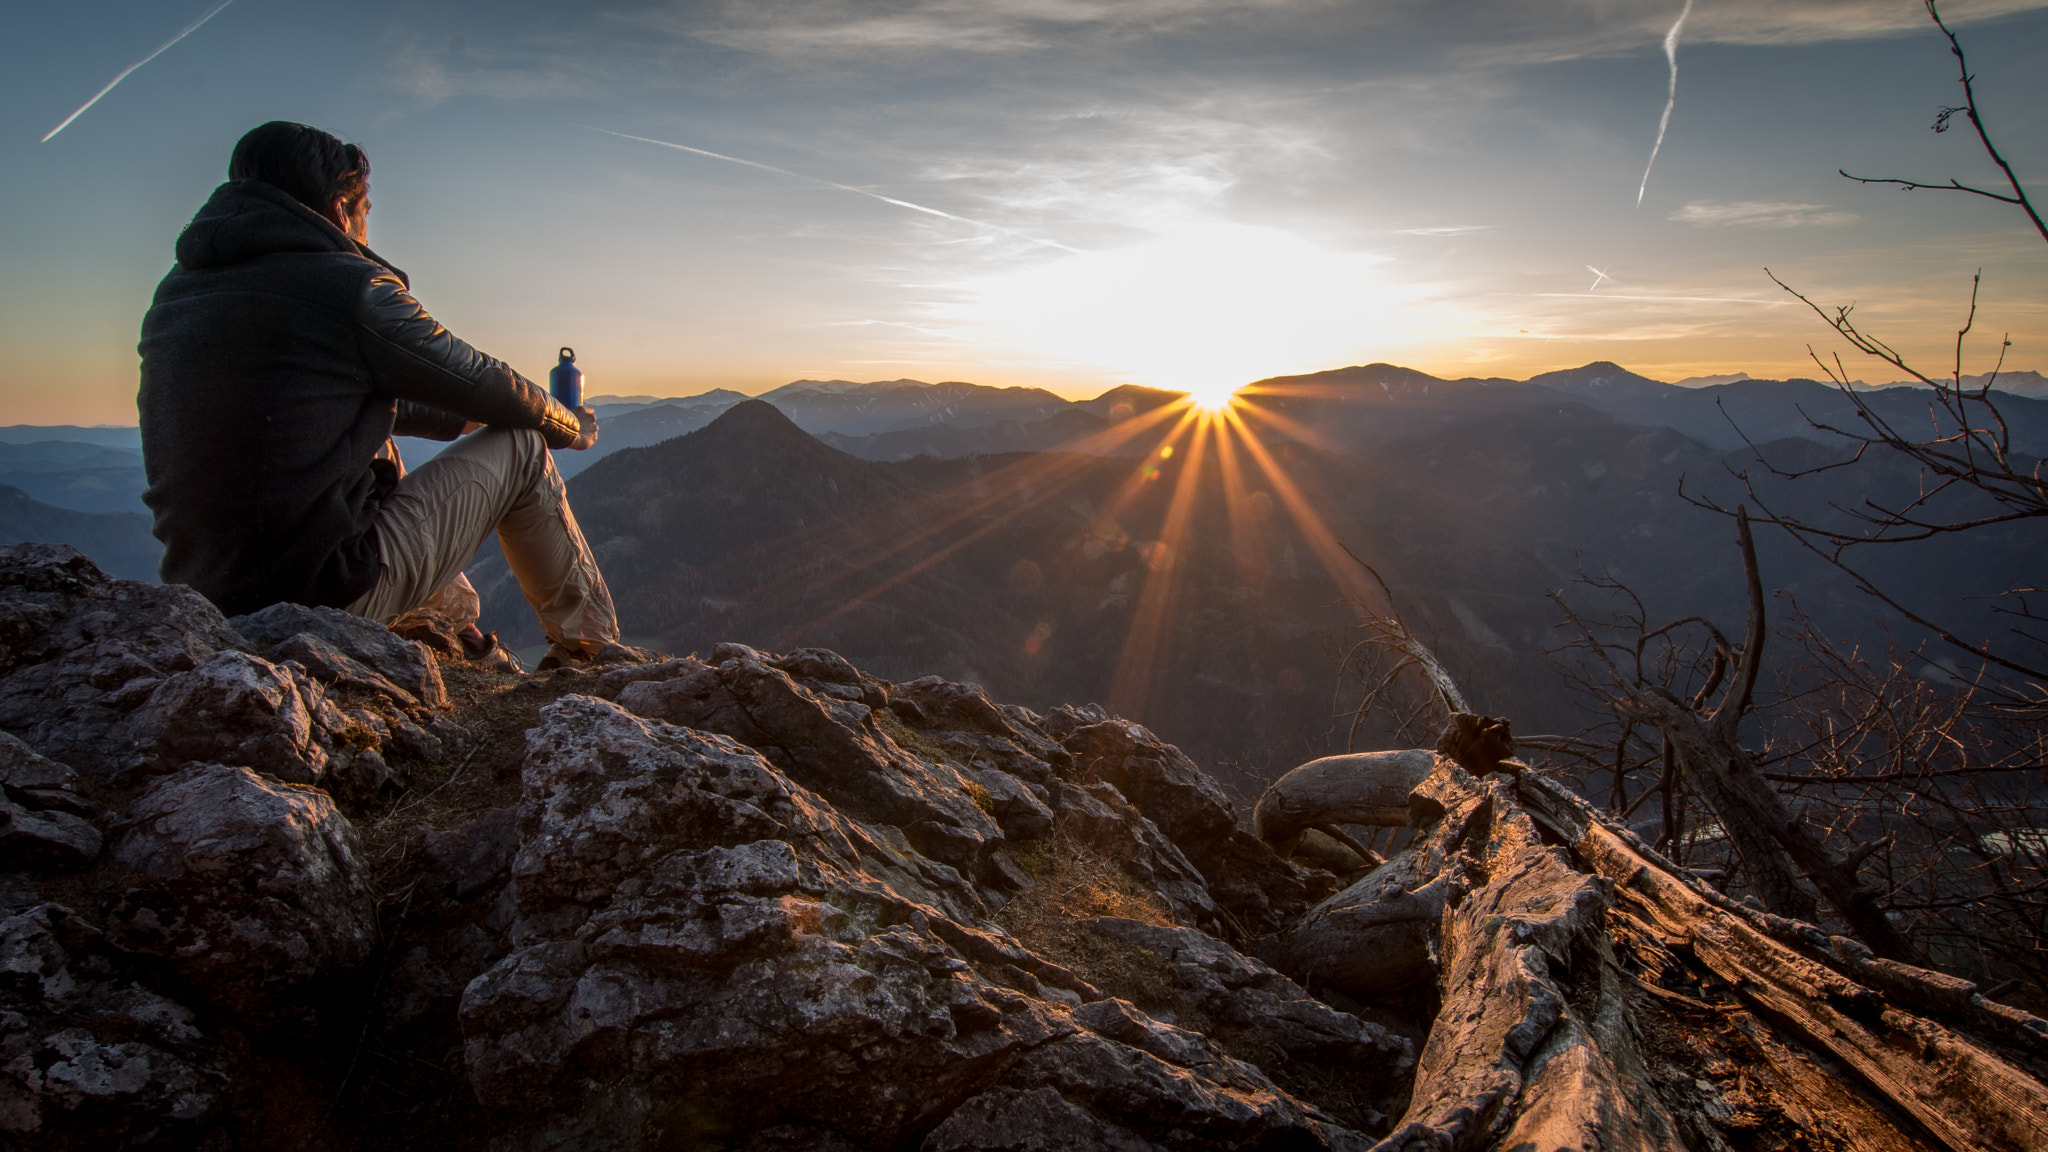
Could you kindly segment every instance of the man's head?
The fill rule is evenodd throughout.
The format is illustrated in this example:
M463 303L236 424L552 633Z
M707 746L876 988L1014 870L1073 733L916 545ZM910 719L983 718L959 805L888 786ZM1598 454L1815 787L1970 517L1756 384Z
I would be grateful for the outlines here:
M292 122L271 121L251 130L240 139L232 154L228 174L230 179L257 179L278 187L330 221L359 244L367 240L369 162L361 149L318 129Z

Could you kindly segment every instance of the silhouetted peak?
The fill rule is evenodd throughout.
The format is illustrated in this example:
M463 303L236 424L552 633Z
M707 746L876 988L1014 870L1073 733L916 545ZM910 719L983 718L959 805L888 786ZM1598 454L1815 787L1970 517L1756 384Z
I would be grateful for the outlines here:
M1639 375L1608 361L1596 361L1580 367L1541 374L1530 378L1528 383L1570 393L1598 393L1611 395L1665 391L1675 386Z
M1124 384L1111 389L1092 399L1075 403L1075 407L1104 419L1121 420L1158 408L1181 399L1187 393L1132 384Z
M776 406L762 399L751 398L733 405L695 435L706 439L729 440L745 439L771 443L775 441L817 443L814 437L804 431Z

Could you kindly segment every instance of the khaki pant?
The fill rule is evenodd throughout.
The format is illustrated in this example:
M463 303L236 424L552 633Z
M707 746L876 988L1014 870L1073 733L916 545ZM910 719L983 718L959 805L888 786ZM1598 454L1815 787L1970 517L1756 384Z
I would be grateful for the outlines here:
M474 622L481 606L463 571L491 531L496 530L506 559L555 650L591 654L620 636L612 599L566 499L563 482L538 431L488 428L460 439L417 470L403 475L394 493L381 506L375 528L382 563L375 587L347 608L352 613L387 623L415 607L432 607L464 623Z

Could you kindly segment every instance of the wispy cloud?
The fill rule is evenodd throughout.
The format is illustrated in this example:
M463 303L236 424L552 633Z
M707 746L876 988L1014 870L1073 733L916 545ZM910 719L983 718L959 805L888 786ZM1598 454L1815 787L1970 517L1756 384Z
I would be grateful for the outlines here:
M976 197L999 217L1035 219L1101 231L1159 233L1225 216L1248 181L1274 178L1329 162L1329 149L1319 130L1283 99L1239 88L1226 101L1169 107L1095 106L1011 122L1020 131L993 151L985 140L964 144L959 153L931 160L915 174L920 180L943 183Z
M429 105L458 96L479 96L499 100L588 97L598 85L596 78L603 75L583 66L559 45L533 44L478 46L457 40L436 42L421 40L396 49L384 66L384 77L390 84Z
M989 231L1019 236L1038 246L1050 247L1072 252L1077 250L1053 240L1034 237L1023 237L1013 229L882 194L874 191L696 147L625 133L588 125L578 126L623 139L654 145L783 176L828 189L856 194L893 206Z
M774 56L855 58L865 55L951 53L979 56L1045 51L1174 35L1236 37L1254 29L1261 39L1325 36L1332 12L1354 31L1363 27L1391 30L1393 42L1402 41L1401 27L1426 28L1435 24L1408 0L893 0L729 0L710 8L697 0L674 0L668 6L621 17L725 46ZM1461 55L1528 62L1606 55L1659 44L1670 32L1669 10L1648 11L1607 0L1566 0L1540 5L1521 0L1477 0L1460 6L1459 26L1468 32ZM1920 6L1896 0L1718 0L1688 21L1684 35L1693 42L1744 44L1799 44L1867 38L1928 25ZM1953 0L1944 13L1960 25L2048 6L2043 0Z
M1780 228L1840 226L1858 220L1857 214L1822 205L1790 202L1766 201L1743 201L1725 202L1695 201L1671 212L1667 219L1697 227Z
M1458 225L1397 229L1394 234L1401 235L1430 236L1462 236L1488 232L1498 230L1498 225L1488 224L1484 225Z
M1669 87L1667 99L1660 121L1657 135L1639 187L1637 207L1640 208L1655 161L1667 134L1675 104L1678 80L1677 47L1684 27L1693 10L1694 0L1686 0L1682 10L1667 32L1662 43L1669 70Z
M1292 15L1335 6L1338 0L913 0L885 5L866 0L729 0L712 23L701 22L696 4L681 4L672 9L675 18L695 25L695 35L719 44L777 55L840 55L880 52L952 52L992 54L1072 45L1074 35L1151 36L1262 15Z
M1781 307L1787 302L1749 297L1732 297L1599 293L1562 293L1546 292L1532 294L1539 298L1579 298L1618 301L1686 303L1719 303Z
M153 51L116 75L83 104L41 138L41 142L47 142L67 127L131 74L157 57L204 25L229 4L233 0L217 0L206 11Z

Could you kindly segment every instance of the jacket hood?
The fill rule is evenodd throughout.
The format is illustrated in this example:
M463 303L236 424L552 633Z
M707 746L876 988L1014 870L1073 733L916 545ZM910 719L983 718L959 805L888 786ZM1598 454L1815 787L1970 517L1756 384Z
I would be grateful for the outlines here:
M389 269L404 279L404 274L363 245L353 242L336 226L277 187L257 179L230 180L217 188L179 236L174 251L179 265L192 270L225 267L275 253L353 253Z

